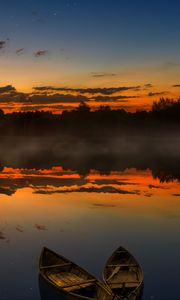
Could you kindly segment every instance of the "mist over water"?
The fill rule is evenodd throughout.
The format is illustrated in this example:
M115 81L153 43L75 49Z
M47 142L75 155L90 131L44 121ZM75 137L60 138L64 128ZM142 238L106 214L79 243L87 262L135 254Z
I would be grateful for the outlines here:
M1 201L0 244L1 269L5 271L0 274L1 284L0 299L44 299L44 286L39 289L38 266L38 261L42 246L46 246L67 257L79 264L97 277L102 279L102 272L107 259L119 245L125 246L138 260L143 267L145 278L145 285L143 299L179 299L179 283L180 273L178 264L180 247L179 237L180 219L180 173L179 169L180 155L180 141L177 135L166 137L149 138L134 136L130 138L98 139L56 138L20 137L1 137L0 160L0 193ZM52 290L50 296L55 297Z

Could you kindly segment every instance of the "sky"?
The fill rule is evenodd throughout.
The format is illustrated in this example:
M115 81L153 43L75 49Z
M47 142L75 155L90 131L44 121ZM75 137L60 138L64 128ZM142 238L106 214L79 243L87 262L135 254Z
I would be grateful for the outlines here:
M179 36L180 26L180 2L176 0L153 0L149 1L133 0L39 0L7 0L0 2L0 106L5 112L34 110L35 109L49 109L56 113L60 112L65 108L70 109L75 106L81 101L85 101L93 108L102 105L109 105L115 108L124 108L128 110L149 109L154 101L162 97L178 98L180 94L180 40Z

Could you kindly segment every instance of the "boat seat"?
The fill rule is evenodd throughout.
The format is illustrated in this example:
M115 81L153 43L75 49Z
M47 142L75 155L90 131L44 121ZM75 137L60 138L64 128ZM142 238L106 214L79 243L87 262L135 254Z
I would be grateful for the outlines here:
M93 285L96 280L94 279L90 279L92 280L87 280L80 282L78 282L74 284L68 286L64 286L62 287L65 291L69 292L77 290L88 287L92 285Z
M134 281L124 282L120 282L116 281L118 282L113 282L110 284L111 288L116 288L116 286L119 288L131 288L136 287L139 283L139 281Z
M136 264L110 264L106 267L119 267L117 266L122 267L138 267L138 265Z
M41 269L47 269L59 267L67 266L73 264L69 262L69 263L56 264L47 266L43 266L39 268Z
M96 281L96 279L89 279L87 280L80 280L79 282L68 284L63 286L63 288L70 287L76 285L80 285L88 283L92 283Z

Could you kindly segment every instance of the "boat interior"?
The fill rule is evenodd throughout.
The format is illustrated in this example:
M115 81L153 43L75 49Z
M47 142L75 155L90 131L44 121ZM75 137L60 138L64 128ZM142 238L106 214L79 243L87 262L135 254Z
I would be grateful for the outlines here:
M63 259L62 257L54 256L47 252L45 255L46 257L43 256L43 260L47 265L40 265L41 272L43 272L47 279L62 290L67 293L71 293L71 295L75 295L80 297L84 299L91 300L97 299L102 300L111 300L112 296L110 292L107 292L106 286L101 286L95 278L88 273L83 270L72 263Z

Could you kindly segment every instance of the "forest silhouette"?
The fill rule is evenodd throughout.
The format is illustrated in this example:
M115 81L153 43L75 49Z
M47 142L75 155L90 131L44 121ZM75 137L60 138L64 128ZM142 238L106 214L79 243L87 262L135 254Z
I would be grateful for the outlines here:
M2 172L5 167L28 169L49 169L61 165L64 170L74 170L84 179L92 170L96 170L102 174L109 174L112 172L122 172L128 168L135 168L138 170L145 170L150 169L154 178L158 178L160 182L167 182L175 180L180 181L179 162L180 164L180 142L179 138L180 120L180 100L165 99L161 98L158 102L154 102L151 111L126 112L124 109L114 110L107 106L101 107L96 111L92 111L85 103L81 103L80 106L71 111L65 111L58 115L53 114L49 112L37 111L33 112L4 114L4 112L0 110L0 134L1 138L0 157L0 171Z
M85 103L83 102L76 108L70 111L64 111L60 114L54 114L51 112L40 111L16 112L6 114L0 109L0 135L4 136L73 136L86 138L93 137L97 137L101 138L132 135L147 135L168 134L179 130L180 126L180 99L176 100L165 98L160 98L160 100L153 103L151 111L144 111L128 112L123 109L113 109L108 106L100 106L96 111L91 111L90 107Z

